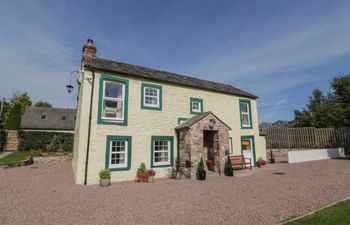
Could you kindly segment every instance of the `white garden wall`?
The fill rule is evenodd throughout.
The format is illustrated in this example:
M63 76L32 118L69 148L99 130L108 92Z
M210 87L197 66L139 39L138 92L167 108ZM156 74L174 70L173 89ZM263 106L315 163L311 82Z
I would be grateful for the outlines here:
M328 149L313 149L298 151L289 151L288 154L288 162L291 163L305 162L308 161L321 160L335 158L345 157L345 153L343 148L332 148Z

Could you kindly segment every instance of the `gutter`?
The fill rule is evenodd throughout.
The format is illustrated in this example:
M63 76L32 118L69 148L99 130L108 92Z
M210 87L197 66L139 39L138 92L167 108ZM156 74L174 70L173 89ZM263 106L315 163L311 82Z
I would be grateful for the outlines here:
M84 181L84 185L87 185L87 181L88 165L89 157L90 145L91 127L92 108L93 102L94 91L94 87L95 73L93 69L92 71L92 83L91 94L90 103L89 118L88 133L87 144L87 148L85 164L85 172Z

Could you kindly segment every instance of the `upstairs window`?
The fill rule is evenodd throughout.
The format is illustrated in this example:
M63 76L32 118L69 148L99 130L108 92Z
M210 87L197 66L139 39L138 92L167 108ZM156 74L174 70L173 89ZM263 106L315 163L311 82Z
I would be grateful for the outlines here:
M104 81L103 98L103 113L102 117L105 119L116 120L123 120L124 100L125 85L122 83L120 83L112 81Z
M141 93L142 91L142 101L141 108L145 109L158 110L162 110L162 87L158 85L142 83L141 88L142 88Z
M252 128L252 116L250 102L249 100L241 100L243 99L239 100L239 105L241 121L241 128L245 129L246 128Z
M99 108L98 124L110 124L123 125L127 125L127 110L128 88L128 81L120 78L101 75L100 85Z
M68 118L67 117L66 115L62 115L61 118L62 121L64 121Z
M190 101L190 112L191 114L195 114L202 113L203 111L203 100L198 98L192 98L191 96Z
M42 114L40 117L41 120L46 120L47 118L47 114Z
M240 107L240 114L241 124L241 128L252 128L251 110L251 104L249 100L241 100L239 101Z

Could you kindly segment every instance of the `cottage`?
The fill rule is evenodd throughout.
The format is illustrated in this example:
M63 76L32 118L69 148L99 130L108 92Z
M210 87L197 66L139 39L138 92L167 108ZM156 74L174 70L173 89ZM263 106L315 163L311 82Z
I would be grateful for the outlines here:
M77 121L76 119L73 167L76 184L97 184L99 180L98 173L101 168L112 168L112 181L133 180L141 162L145 162L147 166L155 169L158 177L166 177L168 168L173 167L178 160L180 167L185 167L187 162L191 162L194 170L200 158L214 162L208 169L214 172L221 172L227 154L242 155L255 161L260 157L265 158L265 139L259 136L258 118L256 96L229 85L130 64L98 57L92 40L88 40L83 49L83 55L80 75L78 79L80 86L78 96Z

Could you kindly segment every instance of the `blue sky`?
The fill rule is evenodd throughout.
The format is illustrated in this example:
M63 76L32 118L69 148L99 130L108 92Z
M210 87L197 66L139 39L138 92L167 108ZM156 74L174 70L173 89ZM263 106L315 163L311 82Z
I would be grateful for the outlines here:
M330 80L336 75L350 73L350 1L289 1L285 0L265 1L194 1L190 0L176 1L61 1L13 0L2 2L0 10L0 97L10 97L14 91L28 92L34 101L47 100L57 107L75 107L75 93L69 95L64 88L69 81L71 71L79 68L82 47L88 37L94 39L98 56L104 57L207 79L228 83L259 96L259 122L283 119L293 119L293 111L304 106L312 90L317 87L327 92Z

